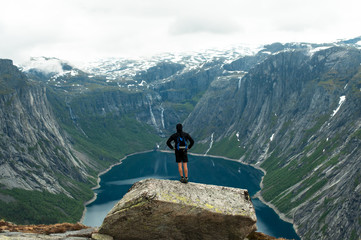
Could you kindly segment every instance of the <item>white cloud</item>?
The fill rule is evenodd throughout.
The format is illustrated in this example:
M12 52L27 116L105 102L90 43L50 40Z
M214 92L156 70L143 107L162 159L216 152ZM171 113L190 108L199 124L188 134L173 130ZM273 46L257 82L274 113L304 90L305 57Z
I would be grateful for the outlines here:
M361 21L361 16L358 12L361 6L361 2L357 0L345 0L341 2L334 0L322 0L318 1L310 0L297 1L293 0L248 0L207 0L101 0L15 0L9 1L1 0L0 17L0 58L10 58L17 62L26 60L33 56L56 57L71 61L82 60L103 57L122 57L154 54L166 51L180 51L195 50L199 48L222 47L229 44L252 43L268 43L276 41L284 42L291 41L309 41L313 42L328 41L333 41L339 38L349 38L361 35L359 28Z
M61 63L58 59L49 59L42 57L38 57L40 58L33 59L26 64L27 67L23 70L36 69L43 71L41 72L50 73L62 73L63 71Z
M169 30L170 34L174 35L193 34L201 33L222 34L229 34L239 32L242 28L233 20L222 17L216 16L201 16L195 15L197 16L180 16L170 25Z

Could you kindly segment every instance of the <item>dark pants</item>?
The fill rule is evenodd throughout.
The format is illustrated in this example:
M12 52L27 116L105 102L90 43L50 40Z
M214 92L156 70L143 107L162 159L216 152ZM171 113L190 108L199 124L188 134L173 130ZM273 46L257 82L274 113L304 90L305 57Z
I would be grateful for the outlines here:
M184 150L177 151L177 150L175 151L176 161L177 163L182 162L188 162L188 160L187 151L182 151Z

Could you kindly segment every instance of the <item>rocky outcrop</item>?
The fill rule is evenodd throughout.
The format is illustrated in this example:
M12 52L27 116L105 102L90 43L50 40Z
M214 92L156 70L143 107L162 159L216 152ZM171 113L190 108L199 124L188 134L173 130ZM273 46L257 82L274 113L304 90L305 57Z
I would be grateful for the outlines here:
M95 228L90 228L84 225L78 223L74 224L67 223L50 225L17 225L7 222L0 220L0 238L1 240L5 239L10 240L10 239L17 240L30 240L28 239L37 240L60 240L69 239L85 240L92 239L92 235L97 231Z
M120 200L108 214L99 230L99 233L112 236L116 239L243 239L256 229L256 218L255 211L247 190L218 186L193 183L184 184L177 181L150 179L146 179L134 184L127 194Z
M18 70L16 66L14 66L12 60L6 59L0 59L0 95L14 92L14 90L22 87L26 85L26 76Z

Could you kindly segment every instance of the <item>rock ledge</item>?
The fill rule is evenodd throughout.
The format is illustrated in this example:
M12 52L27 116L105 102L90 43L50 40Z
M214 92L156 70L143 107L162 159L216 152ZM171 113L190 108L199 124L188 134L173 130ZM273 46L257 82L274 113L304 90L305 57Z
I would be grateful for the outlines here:
M194 183L183 184L178 181L163 180L155 179L146 179L134 184L129 191L113 208L108 214L99 230L99 233L111 236L115 239L243 239L256 229L256 216L255 211L247 190L227 187Z

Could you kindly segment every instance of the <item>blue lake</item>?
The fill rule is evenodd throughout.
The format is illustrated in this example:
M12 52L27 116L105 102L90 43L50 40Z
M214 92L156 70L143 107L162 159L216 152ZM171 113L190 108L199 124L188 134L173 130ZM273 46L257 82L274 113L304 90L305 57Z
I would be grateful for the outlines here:
M135 182L147 178L153 178L175 180L179 180L179 175L175 158L173 153L168 153L156 151L132 155L123 160L121 164L113 167L110 171L101 176L100 188L93 191L97 194L97 199L87 206L87 210L82 224L90 226L100 226L106 215L112 208L123 196ZM205 156L199 156L189 155L189 161L188 165L189 173L189 180L193 182L248 189L250 197L260 190L259 184L263 175L262 171L241 163L224 159ZM259 200L253 198L252 201L256 210L258 231L276 237L281 237L289 239L300 239L295 232L291 224L280 219L278 215L270 208Z

